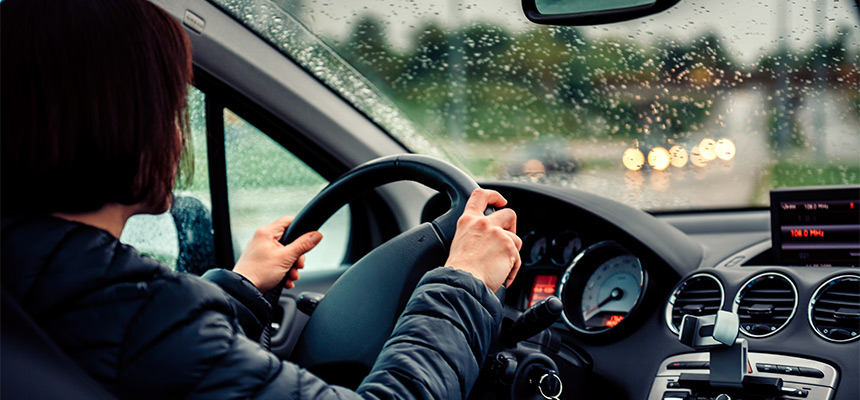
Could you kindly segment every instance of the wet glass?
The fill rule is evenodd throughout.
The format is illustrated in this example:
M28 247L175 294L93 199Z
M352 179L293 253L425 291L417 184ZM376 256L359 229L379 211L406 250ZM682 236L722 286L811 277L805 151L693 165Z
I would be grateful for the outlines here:
M231 230L237 255L243 250L257 229L271 223L285 215L297 215L312 198L329 183L299 159L261 131L228 109L224 109L225 140L225 157L227 172L228 196ZM306 254L306 267L316 269L339 268L344 258L350 232L350 218L349 209L346 205L329 218L319 229L324 238L316 248Z
M188 129L186 133L186 157L190 158L181 162L184 172L190 179L179 178L174 191L174 196L194 199L202 204L206 213L211 214L211 201L209 184L205 113L205 94L194 87L189 87L187 96L188 108ZM139 251L164 263L176 270L180 252L179 236L173 216L170 211L156 215L141 214L130 217L121 235L120 241L133 246ZM215 266L211 265L200 268Z
M648 210L710 209L765 206L770 188L860 183L860 36L858 12L852 1L701 1L685 0L670 10L644 19L593 27L555 27L534 25L525 20L517 0L436 1L316 0L215 0L323 81L415 152L441 156L471 172L478 179L532 181L584 190Z

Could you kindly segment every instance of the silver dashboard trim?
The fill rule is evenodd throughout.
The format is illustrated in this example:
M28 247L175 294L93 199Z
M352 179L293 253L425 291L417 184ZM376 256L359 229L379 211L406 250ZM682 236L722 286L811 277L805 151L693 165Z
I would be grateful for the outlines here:
M810 299L807 311L809 325L818 336L828 341L836 343L845 343L853 341L860 338L860 336L856 336L852 338L840 340L831 339L823 334L815 325L813 321L813 309L816 302L822 293L824 288L825 288L832 282L842 279L847 278L856 280L860 280L860 276L852 274L842 274L829 279L818 286Z
M694 278L705 277L713 279L717 284L721 293L719 310L723 308L725 301L725 290L723 285L719 278L709 273L702 272L691 275L676 285L666 304L664 319L668 327L675 335L679 335L679 330L672 324L672 312L679 288Z
M732 312L737 314L742 295L749 287L751 283L761 278L768 276L775 276L785 279L789 284L793 292L794 298L794 304L791 312L787 320L777 329L765 334L753 334L744 329L743 324L740 325L740 332L749 337L756 338L764 338L775 334L783 329L788 325L795 315L798 307L799 300L797 288L793 281L787 275L777 272L767 272L758 274L749 279L739 288L733 301Z
M810 391L805 400L832 400L839 379L839 374L835 368L828 364L821 362L804 358L766 353L749 352L749 361L754 371L748 375L782 378L786 387L801 387ZM664 359L660 364L649 395L648 400L658 400L662 399L668 383L677 381L681 373L707 373L707 370L699 369L667 369L670 364L676 362L706 362L710 360L709 352L694 352L675 355ZM825 375L819 378L774 373L758 372L756 368L757 363L797 366L817 369Z

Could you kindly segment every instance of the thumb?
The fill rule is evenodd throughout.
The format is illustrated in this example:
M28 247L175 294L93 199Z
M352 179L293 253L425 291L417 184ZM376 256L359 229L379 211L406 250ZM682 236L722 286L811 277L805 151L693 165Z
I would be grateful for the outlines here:
M318 231L312 231L301 236L291 243L285 246L285 250L292 256L298 258L312 249L319 243L323 236Z

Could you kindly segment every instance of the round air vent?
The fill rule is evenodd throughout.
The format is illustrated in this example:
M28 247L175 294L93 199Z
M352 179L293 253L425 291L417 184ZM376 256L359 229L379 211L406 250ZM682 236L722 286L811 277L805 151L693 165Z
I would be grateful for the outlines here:
M671 330L677 334L684 315L700 316L705 315L714 315L722 308L724 296L724 288L718 279L712 275L704 273L699 273L691 276L679 284L670 297L665 312L666 323Z
M809 320L812 327L819 336L834 342L848 342L860 338L860 277L852 275L842 275L829 280L819 287L812 296L809 306Z
M795 286L789 278L779 273L765 273L752 278L746 282L738 292L734 300L733 311L739 316L740 330L748 336L753 337L766 337L774 334L786 326L794 315L797 307L797 291Z

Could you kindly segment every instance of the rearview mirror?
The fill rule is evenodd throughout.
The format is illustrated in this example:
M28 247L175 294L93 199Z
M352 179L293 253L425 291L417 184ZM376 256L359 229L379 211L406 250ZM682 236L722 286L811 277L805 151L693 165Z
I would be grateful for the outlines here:
M525 15L531 21L539 24L556 25L596 25L624 21L654 14L665 10L676 4L681 0L523 0L522 4Z

